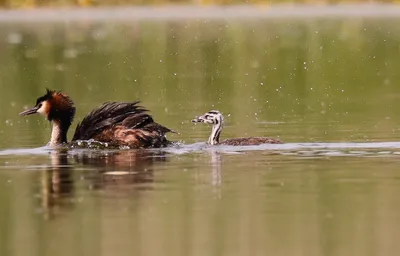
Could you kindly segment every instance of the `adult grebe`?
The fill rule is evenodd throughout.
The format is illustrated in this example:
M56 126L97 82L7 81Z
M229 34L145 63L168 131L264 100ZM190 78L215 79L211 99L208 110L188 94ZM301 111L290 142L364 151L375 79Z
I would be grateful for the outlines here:
M83 119L77 126L72 141L92 139L96 141L108 143L113 146L127 146L133 148L140 148L163 147L171 143L166 139L165 134L173 131L155 122L150 114L146 114L147 110L138 105L139 102L107 102L96 108ZM38 113L46 117L53 124L49 146L55 146L67 142L67 133L75 114L75 109L73 101L64 93L47 89L47 91L45 95L37 99L35 107L24 111L19 114L21 116L29 115Z
M223 115L219 111L215 110L211 110L203 115L196 118L191 121L196 123L200 122L208 124L212 124L212 131L207 143L211 145L224 144L222 145L244 146L249 145L272 144L283 144L280 140L264 137L257 137L239 138L227 139L220 142L220 135L223 128L223 124L224 120Z

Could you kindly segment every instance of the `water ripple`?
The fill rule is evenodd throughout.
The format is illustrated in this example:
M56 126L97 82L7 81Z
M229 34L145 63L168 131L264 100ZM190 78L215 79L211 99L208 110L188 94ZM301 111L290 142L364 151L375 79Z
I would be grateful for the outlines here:
M363 143L355 142L325 143L296 143L274 144L266 144L251 146L229 146L225 145L211 146L201 142L202 143L185 144L181 144L166 148L158 149L148 149L148 151L161 151L173 154L184 154L202 152L219 152L227 154L242 154L251 151L264 151L273 154L307 156L375 156L396 155L400 154L400 142L367 142ZM50 153L53 149L46 147L32 148L25 148L0 150L0 156L15 155L45 155ZM84 151L119 151L115 149L96 149L91 148L85 149L81 148L77 149L73 148L69 150L69 154L75 154Z
M400 154L396 149L400 149L400 142L368 142L364 143L348 142L343 142L339 143L296 143L274 144L266 144L251 146L229 146L225 145L215 146L211 146L204 143L196 143L188 145L183 145L176 147L166 149L166 151L175 154L184 154L193 152L208 151L216 151L230 154L251 151L266 151L272 154L313 156L317 155L332 156L354 156L377 155L389 155L393 154L395 155Z

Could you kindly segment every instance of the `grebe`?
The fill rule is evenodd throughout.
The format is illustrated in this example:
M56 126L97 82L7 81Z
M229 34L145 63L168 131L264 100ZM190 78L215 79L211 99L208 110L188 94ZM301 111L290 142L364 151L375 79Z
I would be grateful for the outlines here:
M224 120L223 115L219 111L215 110L211 110L203 115L196 118L191 121L195 123L200 122L208 124L212 124L212 131L207 143L211 145L215 145L219 144L237 146L255 145L266 144L283 144L280 140L264 137L257 137L239 138L227 139L220 142L220 135L223 128L223 124Z
M83 119L77 126L72 141L93 139L95 141L108 143L113 146L127 146L133 148L165 147L171 143L166 139L165 134L173 131L157 123L155 123L151 115L147 114L147 110L138 105L139 102L107 102L96 108ZM46 94L37 99L35 107L24 111L18 115L24 116L38 113L46 117L52 124L52 131L49 146L56 146L67 142L67 133L75 114L75 109L73 101L64 93L47 89Z

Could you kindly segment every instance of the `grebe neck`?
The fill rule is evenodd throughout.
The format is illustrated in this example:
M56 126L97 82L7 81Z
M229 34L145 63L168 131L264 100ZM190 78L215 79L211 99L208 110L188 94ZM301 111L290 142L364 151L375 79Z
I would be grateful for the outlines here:
M47 144L50 146L56 146L65 143L67 143L67 133L69 128L71 124L72 123L59 120L53 120L52 125L52 130L50 142Z
M220 135L222 131L223 127L223 123L222 121L217 123L212 126L212 131L207 143L211 145L214 145L219 144Z

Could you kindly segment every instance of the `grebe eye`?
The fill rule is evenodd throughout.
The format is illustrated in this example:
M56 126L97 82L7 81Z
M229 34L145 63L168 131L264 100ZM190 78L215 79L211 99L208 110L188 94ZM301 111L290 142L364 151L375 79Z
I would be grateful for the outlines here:
M41 103L39 104L38 105L39 110L42 106L42 103Z

